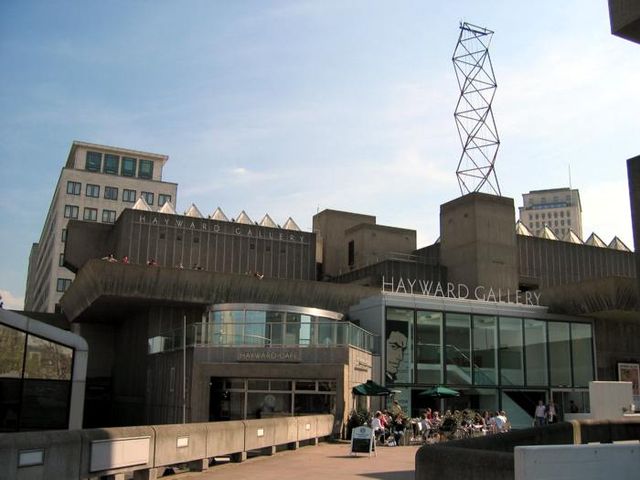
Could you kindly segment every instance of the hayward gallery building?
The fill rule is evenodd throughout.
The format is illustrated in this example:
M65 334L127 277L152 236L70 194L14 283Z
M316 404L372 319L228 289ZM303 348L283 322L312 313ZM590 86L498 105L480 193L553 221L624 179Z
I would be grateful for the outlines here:
M418 394L428 387L442 384L460 391L462 396L445 401L444 408L506 409L515 426L529 426L536 401L553 399L563 410L572 399L583 411L588 410L588 382L595 379L616 380L618 363L640 363L640 339L634 257L631 252L516 234L513 200L474 192L442 205L440 241L424 249L415 248L415 231L379 225L373 216L326 210L313 217L313 232L301 232L292 221L286 227L260 225L247 219L230 221L133 209L125 210L114 225L70 221L64 263L78 275L60 301L73 330L89 343L84 427L189 422L329 412L344 423L351 408L367 405L368 399L352 396L352 387L371 379L392 388L406 411L415 416L422 407L441 407L440 402ZM118 260L127 255L129 264L100 259L112 252Z

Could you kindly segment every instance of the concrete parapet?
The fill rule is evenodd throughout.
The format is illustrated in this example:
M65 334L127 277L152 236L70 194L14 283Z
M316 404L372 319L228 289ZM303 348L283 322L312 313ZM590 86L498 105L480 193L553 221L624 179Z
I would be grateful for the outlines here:
M0 480L71 479L80 478L80 463L82 444L80 430L64 431L26 432L0 435Z
M245 451L245 426L243 421L226 421L224 422L217 422L207 423L207 431L206 454L207 458L230 455L234 458L239 454Z
M82 452L80 466L82 479L98 477L148 469L153 467L155 450L156 434L152 426L141 426L137 427L123 427L81 430L82 442Z
M297 417L283 417L278 419L274 426L275 427L274 438L274 445L296 444L298 438ZM312 417L303 417L307 419Z
M318 415L317 418L317 437L331 437L334 433L334 417L330 415Z
M298 441L301 441L318 438L317 429L317 425L318 417L314 416L306 416L304 417L297 417L297 433Z
M206 423L191 423L189 424L161 425L152 427L156 434L154 462L154 467L161 467L181 463L185 463L207 458L207 443L208 435Z
M247 451L263 449L274 445L276 427L278 422L282 422L282 418L271 418L269 419L260 419L243 421L245 428L244 438L245 450Z

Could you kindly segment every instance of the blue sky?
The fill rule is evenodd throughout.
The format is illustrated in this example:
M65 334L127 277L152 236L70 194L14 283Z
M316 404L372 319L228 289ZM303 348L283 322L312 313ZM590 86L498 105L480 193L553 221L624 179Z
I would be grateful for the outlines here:
M459 96L451 59L462 20L495 30L490 50L498 84L493 110L501 142L496 167L503 194L522 202L521 194L533 189L568 186L570 166L572 186L581 192L585 237L595 230L607 243L616 234L632 248L625 160L639 154L640 47L611 35L605 0L473 1L149 1L6 1L0 2L0 156L3 174L0 180L0 291L8 307L22 307L30 245L38 240L56 182L73 139L170 155L163 179L179 183L177 210L183 211L193 202L206 214L220 206L230 218L245 210L256 221L268 212L279 224L291 215L302 228L310 231L312 214L328 207L376 215L378 223L416 229L420 247L438 238L439 205L459 195L455 171L461 151L452 114Z

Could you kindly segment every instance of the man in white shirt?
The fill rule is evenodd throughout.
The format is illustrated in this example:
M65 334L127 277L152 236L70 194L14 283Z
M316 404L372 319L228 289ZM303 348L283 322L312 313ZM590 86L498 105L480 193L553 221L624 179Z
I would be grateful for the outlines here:
M543 400L539 400L538 404L535 410L535 425L539 427L545 425L546 421L546 408L544 404Z

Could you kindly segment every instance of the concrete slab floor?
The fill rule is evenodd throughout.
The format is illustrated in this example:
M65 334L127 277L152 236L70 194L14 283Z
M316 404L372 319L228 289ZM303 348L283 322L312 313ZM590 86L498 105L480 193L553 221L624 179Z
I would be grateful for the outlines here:
M242 463L228 463L210 467L208 471L200 473L186 473L164 477L173 480L215 480L219 479L230 480L273 480L300 479L311 480L315 479L348 480L354 479L363 480L367 479L390 480L413 480L415 473L415 454L420 446L378 447L377 456L370 457L366 454L350 455L350 443L323 443L316 446L304 446L299 449L279 452L273 456L263 456L252 458Z

